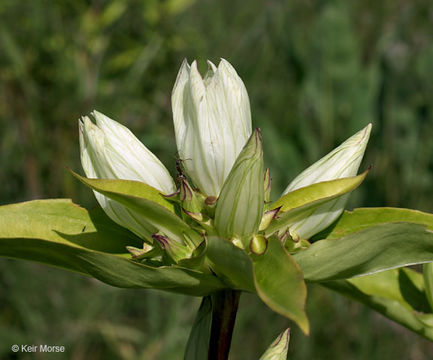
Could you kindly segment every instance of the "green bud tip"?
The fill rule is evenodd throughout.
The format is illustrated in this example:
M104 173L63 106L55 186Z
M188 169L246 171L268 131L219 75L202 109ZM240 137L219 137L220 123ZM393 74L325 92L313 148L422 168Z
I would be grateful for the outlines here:
M298 243L300 240L300 238L298 234L293 231L289 228L284 229L286 230L280 231L279 235L278 235L280 240L283 244L288 240L293 241L291 242Z
M259 227L259 231L262 231L266 229L277 216L277 215L281 208L281 206L276 208L265 212L263 216L262 217L261 222Z
M133 259L139 259L141 258L152 250L153 250L153 247L150 245L146 243L143 243L143 248L141 249L131 246L126 246L127 251L130 253Z
M267 248L268 240L262 235L256 235L251 239L250 246L250 251L255 254L257 255L261 255L265 252Z
M190 217L194 220L198 222L202 222L204 219L203 215L199 212L195 212L189 211L184 208L182 208L182 210L186 215Z
M213 196L208 196L207 198L206 196L205 203L206 205L211 206L215 205L217 201L217 197Z

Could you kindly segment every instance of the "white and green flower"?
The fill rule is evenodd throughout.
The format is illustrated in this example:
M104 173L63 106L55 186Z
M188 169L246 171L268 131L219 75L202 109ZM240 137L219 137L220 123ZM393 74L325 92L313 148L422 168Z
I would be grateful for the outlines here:
M225 238L240 240L246 250L254 236L261 232L267 236L277 231L279 235L288 234L293 238L308 239L328 226L342 213L349 194L344 192L328 201L322 201L296 213L294 217L286 217L283 223L279 217L286 211L287 206L282 207L279 215L277 205L265 207L264 202L269 203L270 183L269 171L265 171L265 187L263 183L263 158L260 131L251 132L251 117L248 97L244 84L228 61L221 60L217 68L211 61L205 77L200 76L195 60L191 65L184 61L179 72L172 94L173 119L179 156L187 177L182 177L178 193L171 176L162 163L125 127L96 111L92 113L96 125L87 116L80 120L81 161L86 175L90 178L134 180L147 184L164 194L174 194L172 200L179 202L184 213L197 222L202 222L203 232L210 230ZM283 192L283 196L313 184L356 176L372 129L370 124L297 176ZM96 198L110 218L148 240L161 229L149 224L146 219L127 207L95 191ZM191 187L187 178L193 182ZM283 224L279 228L278 221Z
M81 157L82 166L87 178L136 180L147 184L166 194L175 192L176 188L173 180L168 171L155 155L144 146L126 127L98 112L96 110L91 114L96 124L87 116L80 119L79 126ZM138 214L115 201L108 198L98 192L94 191L97 200L109 217L118 224L127 228L142 237L149 238L155 230Z
M309 167L296 177L287 187L284 191L283 195L304 187L321 182L356 176L363 157L369 138L371 130L371 123L355 134L325 156ZM324 229L334 222L342 214L349 195L349 193L335 199L317 207L306 217L289 224L290 235L303 239L307 239Z
M190 66L184 61L179 72L172 94L172 104L174 124L177 146L179 155L189 176L197 187L205 194L209 196L218 196L229 173L236 159L252 132L249 100L246 88L234 69L226 60L222 59L217 68L213 63L208 62L209 68L204 78L199 74L196 60Z

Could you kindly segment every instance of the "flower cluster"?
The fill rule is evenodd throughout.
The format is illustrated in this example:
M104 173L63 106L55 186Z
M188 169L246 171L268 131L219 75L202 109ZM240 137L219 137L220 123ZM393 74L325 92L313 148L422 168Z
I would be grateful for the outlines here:
M126 127L96 111L91 114L95 123L88 117L81 118L79 123L82 166L88 178L133 180L145 184L161 194L175 207L174 212L181 222L189 227L192 231L171 232L132 208L95 191L95 195L100 205L112 220L133 232L144 240L143 249L128 248L135 259L158 257L165 252L174 263L193 257L202 242L196 239L208 236L218 236L231 241L239 247L248 251L261 252L266 246L266 237L276 234L288 249L293 249L293 243L306 240L330 225L342 213L351 188L328 198L316 199L294 210L289 204L292 194L296 194L312 185L356 176L370 135L371 123L300 174L288 185L279 200L270 204L270 174L263 164L262 139L260 129L252 130L249 100L245 86L233 67L225 60L221 60L218 67L209 61L209 69L203 78L200 74L195 60L191 65L184 61L179 72L172 94L173 119L181 173L176 184L166 168L151 151L144 146Z

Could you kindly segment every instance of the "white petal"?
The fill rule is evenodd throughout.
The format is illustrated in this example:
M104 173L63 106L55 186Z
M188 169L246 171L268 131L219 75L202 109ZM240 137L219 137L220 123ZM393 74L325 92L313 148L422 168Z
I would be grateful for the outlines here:
M100 178L104 177L118 179L134 180L146 183L167 194L171 193L175 191L175 185L168 171L155 155L144 146L132 133L129 129L115 121L96 111L93 114L95 118L97 127L93 125L95 136L91 139L95 153L94 163L98 163L96 176Z
M340 197L323 204L314 209L309 216L302 220L291 224L289 226L290 231L298 236L302 239L309 239L314 235L325 229L335 221L340 216L343 211L348 198L350 194L345 194Z
M286 189L283 194L315 183L353 176L357 174L361 162L367 145L371 129L371 123L365 127L317 162L305 170L292 181ZM345 194L340 197L330 201L315 208L308 217L289 225L290 231L303 239L307 239L326 228L336 220L342 213L349 196L349 194Z
M152 186L167 194L175 191L175 185L167 170L162 164L127 128L102 114L95 111L93 114L96 120L96 125L86 116L79 121L79 127L81 158L82 165L87 177L92 178L119 179L140 181ZM117 202L107 198L94 190L95 197L108 216L118 224L127 228L142 238L148 238L158 230L146 222L141 215L128 209Z
M181 68L173 91L172 102L176 140L179 153L188 174L199 189L207 195L218 196L223 184L240 152L251 134L251 119L248 96L244 85L232 66L222 59L218 67L208 61L209 68L204 80L198 71L196 60L192 63L190 68L184 63Z
M303 187L319 182L332 180L345 177L356 176L365 151L369 138L371 130L371 124L368 124L367 126L348 139L324 157L305 170L294 179L288 186L283 193L284 194L297 189Z
M182 64L177 77L172 93L171 102L172 100L173 118L177 145L179 150L179 144L184 144L186 133L186 120L185 122L183 111L186 85L189 81L189 77L190 67L185 59Z

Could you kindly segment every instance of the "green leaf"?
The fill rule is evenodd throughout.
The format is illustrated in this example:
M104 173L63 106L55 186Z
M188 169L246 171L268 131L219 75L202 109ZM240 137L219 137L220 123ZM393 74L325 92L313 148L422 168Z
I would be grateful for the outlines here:
M427 229L422 225L410 223L387 223L376 225L358 232L349 234L339 239L331 239L321 240L313 244L307 249L294 254L295 259L301 268L306 280L313 281L321 281L341 279L370 274L394 268L433 261L433 232Z
M259 360L287 360L287 354L289 346L290 336L290 328L288 328L278 336L276 340L272 343Z
M283 196L271 205L269 209L275 209L280 207L280 211L277 217L264 232L269 235L282 228L286 227L291 223L301 220L309 216L320 206L344 195L352 191L360 185L365 178L369 170L357 176L328 181L321 182L292 191Z
M281 208L280 210L285 212L314 202L329 200L342 195L353 190L360 185L368 173L368 170L357 176L344 178L316 183L290 192L286 194L270 205L270 209Z
M195 318L193 326L189 336L184 356L184 360L200 360L209 358L208 357L210 336L211 332L212 316L212 303L210 297L206 296L202 300L200 307Z
M140 246L140 240L128 231L115 224L104 215L100 213L95 216L66 199L40 200L0 207L0 256L36 261L92 276L110 285L126 288L153 288L193 295L202 296L225 287L216 277L180 267L152 267L128 259L129 255L117 255L125 252L125 245Z
M382 207L384 208L359 208L352 211L345 211L339 219L334 224L313 237L316 239L333 239L340 238L344 236L367 228L379 224L395 222L407 222L425 225L428 229L433 230L433 214L422 212L417 210L398 208Z
M423 265L423 275L424 279L426 296L430 306L431 310L433 310L433 263L428 263Z
M130 209L142 215L146 222L154 226L168 236L181 243L185 242L184 233L194 240L196 247L201 243L202 238L177 216L173 212L172 204L165 200L159 192L146 184L134 181L124 180L98 179L91 179L83 177L75 173L72 174L80 180L80 181L94 190L120 203Z
M115 223L99 208L89 211L75 204L69 199L55 199L51 200L38 200L8 205L0 206L0 238L35 238L68 245L115 254L127 254L126 246L142 247L143 241L131 232Z
M306 291L306 286L299 267L293 259L286 251L277 237L270 237L268 243L268 247L264 254L260 255L251 255L253 262L255 283L257 292L262 301L268 305L271 309L284 316L295 321L307 335L309 331L309 323L305 311Z
M433 314L429 310L429 305L425 296L423 279L422 275L412 270L405 268L400 269L395 269L363 277L347 280L342 280L326 282L322 283L324 286L350 298L358 301L372 308L385 316L432 341L433 339L433 323L431 322Z
M211 267L216 274L223 279L232 288L251 292L255 292L254 278L252 268L252 261L244 251L229 241L215 236L209 236L208 241L207 256Z
M164 207L173 213L175 212L173 203L169 201L163 196L162 192L147 184L142 182L130 180L108 179L92 179L83 177L71 170L70 169L71 174L87 186L99 192L98 188L102 191L106 191L135 197L151 201Z

